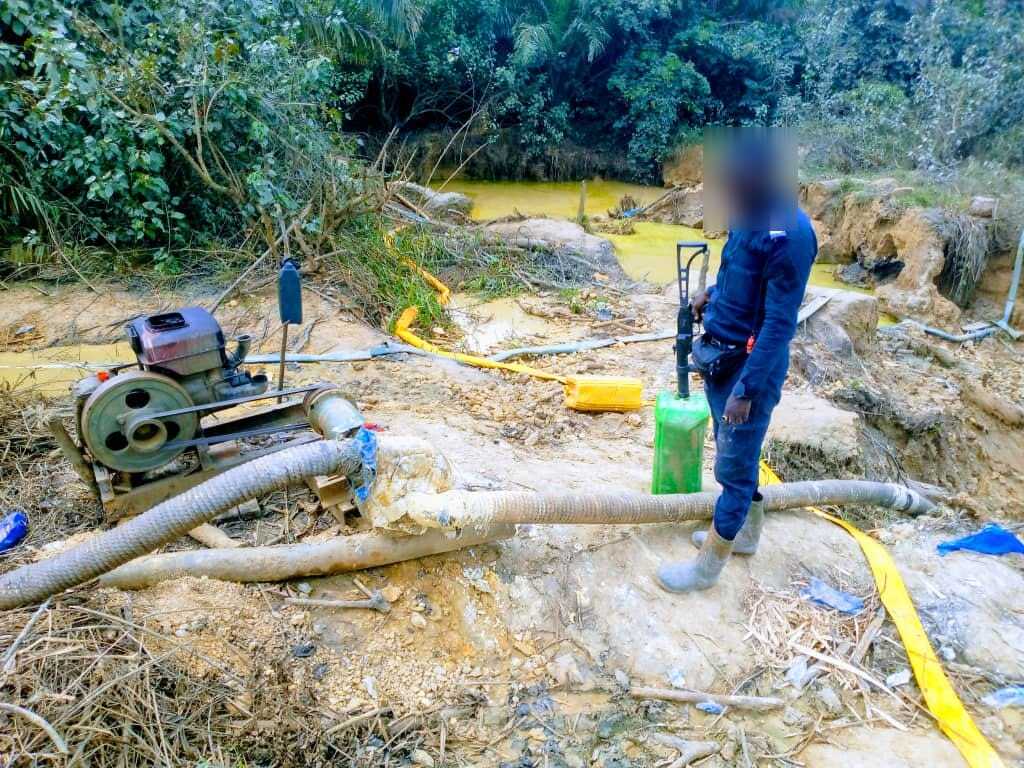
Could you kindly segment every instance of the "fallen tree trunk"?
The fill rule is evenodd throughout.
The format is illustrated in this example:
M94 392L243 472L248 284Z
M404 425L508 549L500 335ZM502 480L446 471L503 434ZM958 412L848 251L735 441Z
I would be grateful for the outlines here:
M1019 427L1024 426L1024 408L972 382L966 381L961 384L961 392L965 400L975 405L988 414L1011 427Z
M632 687L629 693L633 698L644 699L650 699L683 703L698 703L709 701L724 706L755 711L767 711L785 706L785 702L782 698L716 694L701 691L687 690L666 689L650 687Z

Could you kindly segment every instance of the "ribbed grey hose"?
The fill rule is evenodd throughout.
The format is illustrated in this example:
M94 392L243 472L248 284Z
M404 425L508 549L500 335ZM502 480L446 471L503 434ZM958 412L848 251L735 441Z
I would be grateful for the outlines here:
M76 547L46 560L19 568L0 577L0 611L41 601L50 596L94 578L182 536L195 527L244 502L317 475L350 474L360 467L359 448L353 441L324 440L283 450L237 466L157 506L124 524L103 533Z
M578 493L483 492L451 491L440 494L407 497L403 505L405 512L420 525L436 528L456 528L502 524L628 524L661 523L710 519L719 493L712 492L672 495L650 495L630 492ZM900 512L916 515L933 510L934 504L910 488L894 484L866 481L842 480L791 482L761 488L766 510L772 511L810 506L857 504L890 508Z
M355 571L443 553L515 536L516 526L497 526L484 529L463 529L457 532L434 530L415 535L398 535L374 530L335 537L325 541L226 549L200 549L153 554L135 559L100 577L99 585L124 589L137 589L147 587L167 579L189 576L237 582L269 582Z

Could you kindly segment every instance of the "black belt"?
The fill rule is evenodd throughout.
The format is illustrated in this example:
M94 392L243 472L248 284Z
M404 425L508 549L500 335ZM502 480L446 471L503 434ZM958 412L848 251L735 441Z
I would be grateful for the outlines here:
M740 343L729 343L722 341L705 331L703 335L704 338L709 345L722 350L733 350L742 346Z

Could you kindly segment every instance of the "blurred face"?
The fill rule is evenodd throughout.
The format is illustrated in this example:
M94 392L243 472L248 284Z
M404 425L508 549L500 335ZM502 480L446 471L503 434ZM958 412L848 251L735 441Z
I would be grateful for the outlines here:
M735 155L727 159L724 186L729 196L731 209L740 216L749 217L768 213L777 197L774 164L766 149L756 148L740 148Z
M795 209L795 162L787 136L776 129L756 128L712 128L707 131L705 141L705 161L704 194L706 230L784 228Z

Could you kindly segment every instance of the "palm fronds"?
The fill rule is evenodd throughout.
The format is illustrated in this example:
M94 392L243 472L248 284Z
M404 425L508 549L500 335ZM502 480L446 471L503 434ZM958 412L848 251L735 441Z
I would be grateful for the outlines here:
M554 50L554 42L552 38L550 27L545 23L521 23L516 27L513 58L516 62L525 66L535 65L544 60Z

